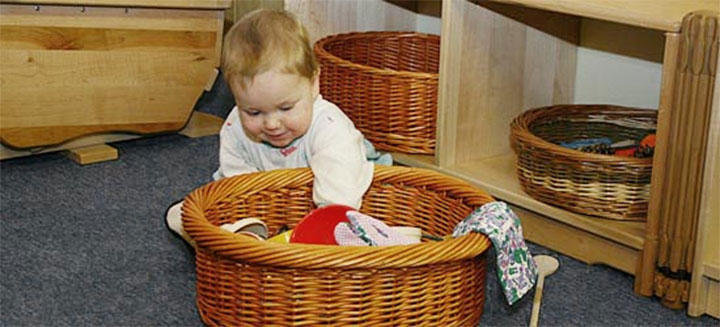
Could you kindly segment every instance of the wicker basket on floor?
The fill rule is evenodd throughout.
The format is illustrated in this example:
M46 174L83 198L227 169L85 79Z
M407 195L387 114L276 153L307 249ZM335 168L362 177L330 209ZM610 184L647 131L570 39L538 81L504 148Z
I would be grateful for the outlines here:
M620 220L646 220L653 158L639 158L589 153L567 148L557 144L582 139L608 137L614 142L627 139L640 140L647 134L655 132L657 114L656 110L638 109L604 105L559 105L526 111L511 122L511 144L517 156L517 175L524 191L540 201L558 206L579 213Z
M402 246L362 247L272 243L227 232L216 226L247 217L261 217L273 234L283 223L293 227L305 214L314 208L311 195L313 177L309 168L289 169L236 176L211 183L196 190L186 197L183 208L183 221L186 231L196 243L197 303L201 317L206 324L215 326L246 325L304 326L308 325L399 326L475 326L479 321L484 302L485 251L491 243L484 235L474 233L455 239ZM434 172L414 168L377 166L370 190L366 193L361 211L384 221L390 226L420 226L424 232L440 236L450 234L456 224L478 207L494 200L482 191L464 182Z
M435 145L440 36L410 32L357 32L328 36L316 42L314 49L321 67L320 89L322 96L338 105L373 144L380 150L420 154L433 154Z

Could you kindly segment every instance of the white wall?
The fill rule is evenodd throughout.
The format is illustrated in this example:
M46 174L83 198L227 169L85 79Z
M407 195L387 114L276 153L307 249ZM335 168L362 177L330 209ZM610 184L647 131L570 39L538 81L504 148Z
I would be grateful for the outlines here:
M574 102L578 104L612 104L643 108L657 109L659 101L662 65L658 63L578 46Z
M420 14L417 15L416 31L423 33L441 35L441 25L442 27L441 19L437 17Z

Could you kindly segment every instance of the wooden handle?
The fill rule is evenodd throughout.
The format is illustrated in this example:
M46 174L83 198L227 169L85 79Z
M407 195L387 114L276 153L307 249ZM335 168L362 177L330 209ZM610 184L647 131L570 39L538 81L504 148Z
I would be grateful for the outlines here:
M540 274L537 281L535 295L534 294L533 304L530 322L529 327L537 327L538 325L539 312L540 308L545 276L542 274Z

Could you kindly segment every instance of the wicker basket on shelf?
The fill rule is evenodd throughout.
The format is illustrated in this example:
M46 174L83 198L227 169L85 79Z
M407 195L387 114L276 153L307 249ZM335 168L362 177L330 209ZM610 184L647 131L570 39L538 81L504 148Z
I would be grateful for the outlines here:
M325 98L338 105L373 144L380 150L419 154L434 154L435 144L440 36L410 32L357 32L328 36L316 42L314 49L321 67L320 90Z
M196 243L197 303L201 317L206 324L216 326L243 325L266 325L289 326L293 325L414 326L476 326L482 313L484 301L485 252L491 243L484 235L472 233L459 238L402 246L364 247L273 243L227 232L216 226L247 217L260 217L267 225L272 235L284 224L292 227L308 212L314 208L312 200L312 173L307 167L241 175L213 182L194 191L185 198L183 209L183 221L186 231ZM456 224L478 207L493 200L489 195L466 183L434 172L415 168L378 166L370 189L366 194L360 211L382 220L389 225L421 227L424 232L440 236L450 234Z
M601 138L606 137L615 142L627 139L640 140L647 134L655 132L657 117L656 110L637 109L606 105L559 105L529 110L517 117L511 124L511 144L517 156L517 175L524 191L537 200L564 208L568 210L584 214L620 220L646 220L653 158L637 158L584 152L564 147L559 144L580 139Z

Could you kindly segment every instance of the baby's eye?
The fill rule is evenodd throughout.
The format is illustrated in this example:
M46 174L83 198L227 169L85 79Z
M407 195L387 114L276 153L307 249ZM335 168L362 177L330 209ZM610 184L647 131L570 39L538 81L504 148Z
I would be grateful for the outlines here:
M292 109L293 107L291 106L287 106L289 107L282 107L278 110L284 111L288 111Z
M260 114L261 112L257 110L245 110L245 113L250 116L256 116Z

